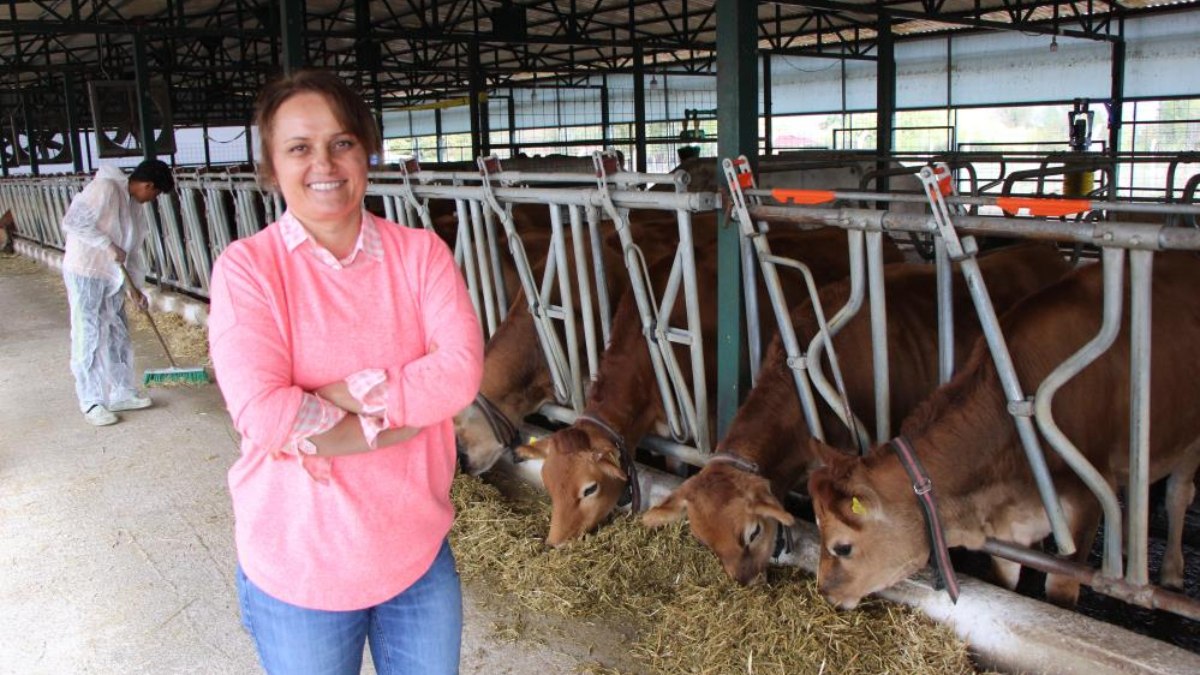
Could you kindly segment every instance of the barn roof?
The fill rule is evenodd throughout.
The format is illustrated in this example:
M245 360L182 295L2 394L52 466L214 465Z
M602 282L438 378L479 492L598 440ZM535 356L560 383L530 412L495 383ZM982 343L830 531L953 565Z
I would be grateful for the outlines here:
M302 36L306 63L345 71L369 93L377 91L385 109L464 94L469 88L472 59L477 58L487 88L634 71L639 50L647 73L712 73L718 32L714 0L306 0ZM282 61L280 6L292 3L269 0L28 0L8 2L8 12L0 11L0 108L10 113L22 92L40 101L39 110L53 109L67 76L78 82L133 79L135 34L141 34L151 75L168 81L176 125L244 121L256 92ZM873 59L879 29L886 24L899 41L954 30L1018 30L1106 40L1117 33L1118 17L1194 6L1196 0L1079 0L780 0L758 3L760 50L774 54Z

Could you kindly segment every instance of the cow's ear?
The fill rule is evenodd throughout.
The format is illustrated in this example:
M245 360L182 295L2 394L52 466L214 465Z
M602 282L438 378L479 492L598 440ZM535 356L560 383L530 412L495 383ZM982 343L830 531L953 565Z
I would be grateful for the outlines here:
M810 437L808 440L808 447L809 451L812 456L812 464L815 466L824 466L833 467L838 466L853 457L849 453L831 446L815 438Z
M518 446L515 451L518 456L527 459L546 459L548 455L548 449L549 441L544 438L541 442L525 445Z
M871 486L861 481L856 481L852 484L845 486L846 492L842 497L842 509L852 517L862 520L877 520L884 514L883 504L879 496Z
M822 506L829 508L834 504L839 496L835 480L828 467L823 467L814 471L809 477L807 489L814 508L819 510Z
M686 482L673 492L661 503L646 511L642 517L642 522L649 527L660 527L679 520L683 517L687 506L687 486Z
M608 456L612 453L600 452L594 452L593 458L603 474L610 478L617 480L624 481L628 480L627 475L615 461Z
M773 519L784 525L789 527L795 525L795 517L789 512L785 510L773 496L756 503L753 508L753 512L760 517Z

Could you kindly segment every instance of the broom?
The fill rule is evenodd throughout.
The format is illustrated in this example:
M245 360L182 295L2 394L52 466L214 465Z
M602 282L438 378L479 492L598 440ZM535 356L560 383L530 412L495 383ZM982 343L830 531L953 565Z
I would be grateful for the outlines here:
M148 369L144 372L143 381L144 386L164 385L177 383L186 384L206 384L212 382L206 369L202 367L182 368L178 366L157 326L149 309L135 302L139 309L143 312L166 355L172 367L159 369ZM127 283L133 291L138 292L124 264L119 265Z

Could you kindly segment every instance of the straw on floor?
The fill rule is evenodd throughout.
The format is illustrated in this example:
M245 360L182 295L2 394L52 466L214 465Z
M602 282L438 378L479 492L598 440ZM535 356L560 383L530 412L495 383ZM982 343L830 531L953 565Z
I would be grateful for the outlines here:
M854 612L838 612L816 594L814 579L795 569L773 569L767 584L744 589L727 578L713 555L696 542L683 524L653 531L624 516L593 534L562 549L549 550L541 543L549 522L549 506L541 496L508 500L494 487L478 479L459 476L452 491L458 515L451 535L461 573L467 581L485 585L513 603L533 612L605 619L636 627L637 638L630 648L643 673L974 673L965 645L946 628L936 625L910 609L871 599Z
M212 381L206 369L202 367L179 367L149 308L139 304L137 308L146 321L162 348L170 364L170 368L146 369L143 378L143 386L206 384ZM134 290L136 287L125 265L118 263L128 289L140 296L140 291Z

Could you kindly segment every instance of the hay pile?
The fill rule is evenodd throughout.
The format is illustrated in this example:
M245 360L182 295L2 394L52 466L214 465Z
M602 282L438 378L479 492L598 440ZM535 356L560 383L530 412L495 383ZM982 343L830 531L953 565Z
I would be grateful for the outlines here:
M188 322L178 314L153 311L154 320L172 354L181 367L211 366L211 359L208 353L207 333L205 328ZM146 332L153 341L152 331L144 313L127 303L126 310L133 330ZM161 347L155 347L160 354L153 359L162 359L165 363L165 355L161 354Z
M911 610L876 600L866 600L855 612L837 612L815 593L815 580L798 570L773 568L769 584L744 589L726 577L714 556L695 541L683 524L653 531L624 516L595 534L559 550L549 550L542 544L549 523L549 506L543 498L507 500L493 487L475 478L459 476L452 494L459 515L451 535L462 577L496 591L508 601L534 612L597 618L633 626L638 636L629 650L648 673L974 673L963 644L946 628L938 626Z
M43 285L66 302L66 292L61 273L47 266L35 259L16 253L0 253L0 276L14 277L19 276L34 276L37 282Z
M43 268L36 260L19 254L11 253L0 253L0 275L7 276L12 276L34 274Z

